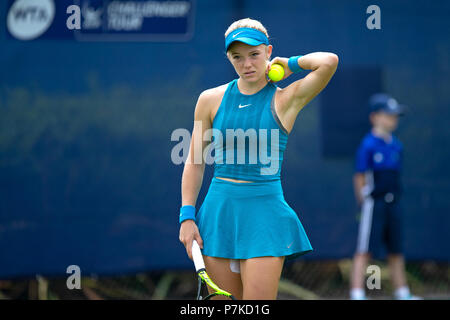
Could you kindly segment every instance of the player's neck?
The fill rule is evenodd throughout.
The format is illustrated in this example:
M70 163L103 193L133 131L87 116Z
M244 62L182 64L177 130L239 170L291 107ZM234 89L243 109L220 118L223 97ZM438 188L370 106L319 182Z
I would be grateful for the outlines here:
M381 138L385 140L386 142L390 142L392 139L392 132L389 131L382 127L378 126L374 126L372 129L372 133L376 136Z
M238 85L239 91L243 94L247 95L251 95L257 93L267 85L268 81L265 76L261 78L261 79L255 82L244 81L241 77L238 81Z

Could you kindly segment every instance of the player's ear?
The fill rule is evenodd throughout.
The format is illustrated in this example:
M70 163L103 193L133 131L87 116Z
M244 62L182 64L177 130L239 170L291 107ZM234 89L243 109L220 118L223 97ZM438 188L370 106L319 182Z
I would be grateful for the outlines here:
M266 47L266 51L267 59L270 60L273 48L273 46L271 45L267 45Z
M230 63L231 63L231 56L230 51L227 51L226 54L226 56Z

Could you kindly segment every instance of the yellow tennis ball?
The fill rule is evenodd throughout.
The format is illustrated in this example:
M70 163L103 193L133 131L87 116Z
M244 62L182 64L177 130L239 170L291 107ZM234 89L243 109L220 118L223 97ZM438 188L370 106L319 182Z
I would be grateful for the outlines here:
M273 64L272 64L269 72L268 73L269 78L273 81L276 82L277 82L283 79L284 75L284 69L282 65L280 64L275 63Z

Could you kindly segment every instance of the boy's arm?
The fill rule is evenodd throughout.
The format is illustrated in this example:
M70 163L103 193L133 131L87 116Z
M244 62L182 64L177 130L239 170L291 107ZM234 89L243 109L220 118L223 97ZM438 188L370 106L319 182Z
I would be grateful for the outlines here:
M358 149L356 155L356 164L353 179L354 192L356 200L358 205L361 205L367 195L368 197L369 189L366 179L366 173L372 170L371 159L373 153L370 144L363 140Z
M356 200L359 206L360 205L361 205L364 199L363 190L366 184L365 174L361 172L358 172L354 174L353 179L354 192Z

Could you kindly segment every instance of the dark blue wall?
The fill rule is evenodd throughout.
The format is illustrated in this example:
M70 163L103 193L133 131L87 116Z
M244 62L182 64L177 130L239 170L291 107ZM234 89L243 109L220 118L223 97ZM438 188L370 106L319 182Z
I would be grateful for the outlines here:
M191 268L191 264L178 240L178 212L181 199L180 188L182 165L172 165L170 154L175 142L170 141L171 132L177 128L192 129L193 113L197 97L204 89L225 83L236 77L224 54L223 35L232 20L248 16L261 20L268 29L274 49L274 56L288 56L316 51L333 51L341 58L337 73L348 68L381 67L383 89L411 108L409 114L402 119L397 134L405 145L404 196L406 259L450 260L449 211L450 174L447 164L450 159L448 119L450 115L450 24L447 17L450 7L447 1L378 1L381 11L381 30L367 30L366 23L368 1L284 1L248 0L244 2L197 0L195 7L195 25L192 40L185 42L77 42L73 40L38 40L23 42L7 39L4 22L0 29L0 278L35 274L64 274L68 265L79 265L82 272L105 274L157 269ZM300 113L288 144L282 175L286 199L300 216L315 251L301 259L324 259L350 257L355 247L357 226L352 186L353 157L324 158L321 153L321 125L320 120L321 94ZM209 185L212 172L209 166L197 204L198 209ZM359 89L355 86L343 91L341 95L351 95ZM5 6L2 2L1 17L5 22ZM338 110L341 103L338 99L332 106Z

